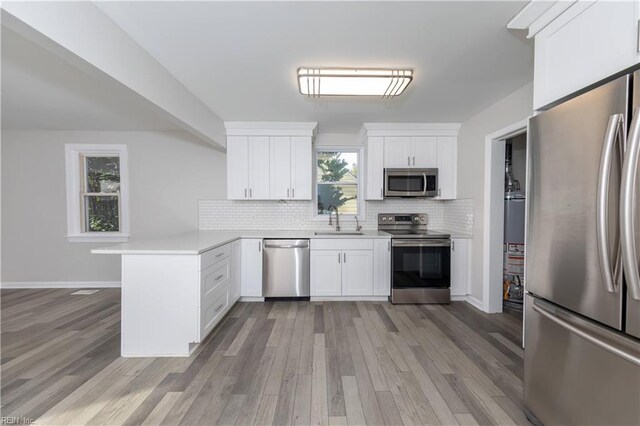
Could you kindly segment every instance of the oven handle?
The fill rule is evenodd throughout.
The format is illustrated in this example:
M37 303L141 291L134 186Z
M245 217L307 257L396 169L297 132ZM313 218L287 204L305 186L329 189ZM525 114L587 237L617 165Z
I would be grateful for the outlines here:
M451 239L423 239L425 240L417 239L409 239L405 240L399 239L392 239L392 247L451 247Z

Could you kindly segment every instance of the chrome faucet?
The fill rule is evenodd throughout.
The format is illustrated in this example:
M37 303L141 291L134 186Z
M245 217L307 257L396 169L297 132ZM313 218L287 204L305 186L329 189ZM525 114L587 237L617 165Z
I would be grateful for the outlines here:
M329 213L329 226L333 226L331 213L332 209L335 211L336 217L336 231L340 231L339 219L339 215L338 210L336 206L332 204L333 205L330 205L328 209Z
M354 218L356 222L356 232L360 232L362 230L362 226L359 225L359 221L357 216L358 215L354 216Z

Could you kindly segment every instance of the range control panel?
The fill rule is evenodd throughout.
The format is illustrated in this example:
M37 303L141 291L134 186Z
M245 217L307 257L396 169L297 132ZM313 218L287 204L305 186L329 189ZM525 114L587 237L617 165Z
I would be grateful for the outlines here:
M378 215L378 225L426 225L426 214L398 214L382 213Z

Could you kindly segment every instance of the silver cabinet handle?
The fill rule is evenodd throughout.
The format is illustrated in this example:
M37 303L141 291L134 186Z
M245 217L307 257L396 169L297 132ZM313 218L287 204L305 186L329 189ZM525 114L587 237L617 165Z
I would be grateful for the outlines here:
M341 263L341 253L338 253L338 263Z
M610 117L605 133L603 146L601 154L597 185L596 210L596 225L597 251L600 267L603 273L603 283L606 290L611 293L615 293L618 282L611 265L609 252L610 246L610 237L608 228L609 224L609 189L611 170L615 155L616 142L619 134L624 139L624 130L622 126L624 122L624 118L623 114L615 114ZM622 143L624 147L624 141Z
M252 188L249 188L249 198L252 198Z
M455 251L455 242L453 239L451 242L451 250L454 251Z
M259 241L258 244L258 250L260 253L262 246L262 241Z
M287 188L287 198L290 198L290 190L291 189Z
M630 353L622 348L613 345L600 339L600 338L590 332L582 326L570 320L559 317L557 312L552 312L534 302L533 307L534 310L549 320L577 335L608 352L612 353L636 365L640 366L640 357L638 354Z
M413 166L415 166L415 156L413 156Z
M217 312L224 307L224 303L221 304L217 307L215 308L215 312Z
M218 254L217 253L216 258L223 256L225 253L223 252Z
M441 196L441 188L439 188L438 191L438 196Z
M629 294L633 299L640 300L640 275L638 264L637 248L635 245L635 227L634 218L637 189L635 183L636 177L638 170L638 162L640 154L640 107L634 109L634 113L630 128L628 139L629 143L625 155L622 171L620 202L620 225L621 233L620 237L622 250L622 261Z
M215 281L217 281L224 277L223 273L222 275L217 276L215 279Z
M407 159L407 165L410 166L411 164L410 160L410 156L408 156Z
M391 251L391 242L389 239L388 244L388 251Z
M347 252L343 253L343 262L346 263L346 253Z
M247 198L247 188L245 188L244 191L244 197Z
M380 197L383 198L383 188L380 188Z
M295 198L295 188L292 188L291 191L291 198Z

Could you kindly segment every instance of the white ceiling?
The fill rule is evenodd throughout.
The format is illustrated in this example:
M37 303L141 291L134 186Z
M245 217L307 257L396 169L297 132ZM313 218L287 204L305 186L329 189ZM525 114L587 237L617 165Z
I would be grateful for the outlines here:
M320 132L356 132L363 122L460 122L533 79L533 44L506 30L506 23L527 3L510 1L484 2L449 2L102 2L98 5L107 14L225 121L318 121ZM415 73L415 79L403 95L393 100L340 98L307 99L298 93L295 71L300 66L411 67Z
M150 108L148 104L115 82L103 81L87 74L53 54L3 26L2 27L1 87L2 95L1 116L3 129L54 130L180 130Z
M137 2L98 2L100 8L225 121L319 121L320 132L357 132L363 122L460 122L533 79L533 44L506 30L506 23L527 3L512 1L478 2ZM116 84L96 79L3 27L2 32L2 127L18 129L141 130L177 130L174 126L149 108L146 103ZM414 69L414 81L403 95L392 100L340 98L307 99L298 93L295 72L299 66L410 67Z

